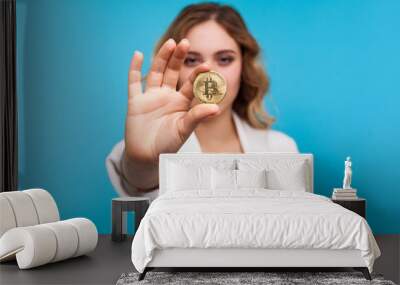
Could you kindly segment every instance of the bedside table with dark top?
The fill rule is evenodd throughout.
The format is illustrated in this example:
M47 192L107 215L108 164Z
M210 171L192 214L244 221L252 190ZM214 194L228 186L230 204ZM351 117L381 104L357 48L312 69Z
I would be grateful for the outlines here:
M331 199L333 202L338 204L345 208L350 210L356 213L364 218L366 218L366 199L362 198L358 198L353 200L336 199L332 199L331 197Z
M126 239L127 235L127 218L126 214L131 211L135 212L135 231L136 231L150 204L150 197L119 197L112 199L112 234L111 236L113 241L122 241Z

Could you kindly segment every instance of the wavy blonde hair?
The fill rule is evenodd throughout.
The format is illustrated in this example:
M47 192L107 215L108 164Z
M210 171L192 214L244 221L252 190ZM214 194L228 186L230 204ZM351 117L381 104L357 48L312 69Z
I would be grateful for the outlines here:
M264 98L269 90L269 80L264 68L261 63L259 58L260 48L258 44L247 28L244 21L239 13L233 8L227 5L222 5L217 3L209 2L205 3L194 4L186 6L177 16L168 28L157 44L154 50L154 56L158 51L164 42L170 38L172 38L177 42L184 38L190 29L196 25L209 20L214 20L225 29L228 34L236 41L240 48L243 60L240 86L237 97L233 103L233 108L235 112L251 126L258 129L267 129L277 120L265 111L262 103Z

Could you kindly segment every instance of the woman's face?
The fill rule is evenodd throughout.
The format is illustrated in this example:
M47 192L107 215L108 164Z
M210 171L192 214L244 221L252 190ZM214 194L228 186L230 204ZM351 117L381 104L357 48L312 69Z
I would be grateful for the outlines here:
M179 85L186 81L195 68L202 63L206 62L211 69L220 73L225 79L227 83L227 93L225 97L219 104L221 112L231 107L239 91L241 78L242 60L240 49L236 42L215 20L210 20L197 25L190 29L186 36L190 43L190 48L181 70L179 78ZM201 103L195 96L192 105Z

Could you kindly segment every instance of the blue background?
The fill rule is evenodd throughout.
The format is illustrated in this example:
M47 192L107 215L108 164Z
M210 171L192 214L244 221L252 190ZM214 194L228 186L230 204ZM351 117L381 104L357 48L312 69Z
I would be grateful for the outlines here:
M345 156L351 155L353 162L353 187L358 189L359 195L366 198L368 220L375 233L400 233L399 144L400 136L399 121L400 89L399 85L400 49L400 1L337 1L226 1L241 12L250 30L263 48L263 60L271 78L271 97L265 100L266 108L278 118L274 128L286 132L297 141L300 151L315 154L315 193L331 196L332 187L341 187ZM88 217L95 222L100 233L109 233L111 229L111 198L117 196L108 178L105 166L105 158L115 144L123 138L127 95L127 73L130 59L135 48L145 53L145 72L147 72L154 45L181 8L192 1L161 1L17 0L17 43L19 123L19 164L20 189L39 187L49 190L56 199L63 219L79 216Z

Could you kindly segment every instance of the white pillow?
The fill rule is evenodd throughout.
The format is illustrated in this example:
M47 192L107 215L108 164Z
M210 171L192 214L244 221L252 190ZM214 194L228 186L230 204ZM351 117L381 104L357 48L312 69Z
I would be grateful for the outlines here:
M189 166L182 164L170 162L168 165L167 173L168 173L167 183L167 187L168 191L179 191L192 190L211 189L211 166L195 166L191 165Z
M267 188L267 177L266 173L267 173L266 169L261 169L263 170L236 170L237 180L237 188Z
M211 172L212 174L212 189L215 190L221 189L228 190L236 190L236 170L232 169L217 169L213 167Z
M238 168L241 170L257 170L266 169L267 173L266 176L267 184L267 188L273 190L284 190L305 191L311 187L309 179L309 172L310 170L306 161L294 159L284 159L277 158L268 160L256 159L238 159Z
M267 188L274 190L284 190L301 191L306 192L307 180L306 182L307 173L305 172L306 168L305 169L304 165L298 167L289 169L279 169L281 170L272 169L267 171Z
M240 170L222 169L218 169L212 168L212 190L237 190L243 188L267 188L267 178L265 169L259 170Z

